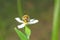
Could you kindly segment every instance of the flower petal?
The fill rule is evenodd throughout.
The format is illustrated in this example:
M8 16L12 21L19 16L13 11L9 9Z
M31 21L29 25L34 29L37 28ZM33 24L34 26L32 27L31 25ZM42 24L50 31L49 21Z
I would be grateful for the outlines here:
M22 25L18 25L18 28L22 28L26 25L24 24L20 24Z
M28 24L34 24L40 21L36 20L33 20L35 21L30 22L32 21L28 22Z
M15 18L15 20L21 23L23 23L23 21L19 18Z

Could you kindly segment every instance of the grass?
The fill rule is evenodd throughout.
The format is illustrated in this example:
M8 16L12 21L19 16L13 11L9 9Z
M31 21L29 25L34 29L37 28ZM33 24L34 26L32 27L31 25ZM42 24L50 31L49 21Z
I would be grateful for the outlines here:
M23 16L23 12L22 3L21 5L22 1L21 0L17 0L17 8L19 16L22 17Z
M58 39L59 27L59 19L60 15L59 10L59 0L55 0L54 7L54 12L53 17L54 15L53 20L53 24L52 35L52 40L60 40Z

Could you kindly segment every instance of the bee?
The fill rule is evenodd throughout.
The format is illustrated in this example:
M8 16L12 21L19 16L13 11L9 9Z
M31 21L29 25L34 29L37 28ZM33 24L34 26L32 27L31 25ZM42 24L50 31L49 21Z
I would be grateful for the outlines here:
M30 18L28 15L24 15L22 18L22 19L25 23L29 22Z

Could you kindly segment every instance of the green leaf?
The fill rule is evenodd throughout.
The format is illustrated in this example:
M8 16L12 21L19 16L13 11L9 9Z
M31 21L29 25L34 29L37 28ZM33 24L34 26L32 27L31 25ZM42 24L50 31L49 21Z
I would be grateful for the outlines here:
M25 32L27 36L27 38L29 38L31 34L31 30L26 26L25 27Z
M21 40L27 40L26 34L25 36L21 31L16 28L14 28L16 32Z

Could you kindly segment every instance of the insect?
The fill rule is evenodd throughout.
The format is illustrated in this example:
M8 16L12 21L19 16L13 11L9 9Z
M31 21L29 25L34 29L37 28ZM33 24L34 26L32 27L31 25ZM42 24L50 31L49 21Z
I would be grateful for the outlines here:
M24 15L22 18L22 20L25 22L23 23L28 23L30 19L31 18L27 15Z

